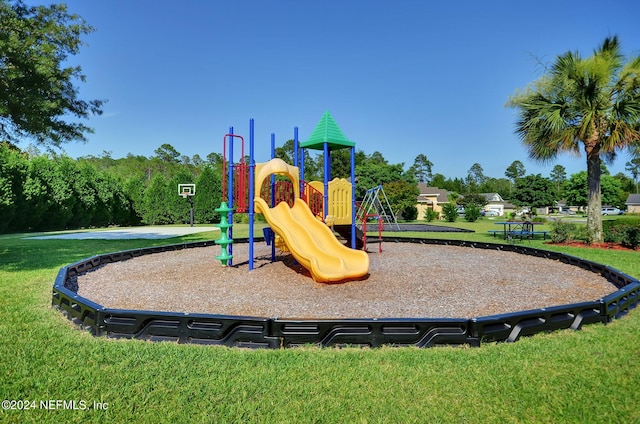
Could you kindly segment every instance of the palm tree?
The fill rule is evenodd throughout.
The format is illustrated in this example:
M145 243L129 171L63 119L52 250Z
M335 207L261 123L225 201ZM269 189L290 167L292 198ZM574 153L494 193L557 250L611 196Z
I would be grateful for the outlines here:
M603 238L601 214L601 193L600 189L601 159L612 163L618 151L640 147L640 56L626 58L621 54L618 40L616 36L606 39L589 58L581 58L578 52L568 52L558 57L544 75L525 90L512 96L506 105L518 109L519 118L516 124L516 131L527 148L531 158L546 163L556 158L560 153L568 152L578 155L583 149L587 160L588 189L587 224L590 241L601 242Z

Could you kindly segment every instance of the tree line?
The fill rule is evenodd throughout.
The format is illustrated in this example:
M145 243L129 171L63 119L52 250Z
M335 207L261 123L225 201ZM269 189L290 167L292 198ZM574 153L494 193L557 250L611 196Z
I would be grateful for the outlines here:
M131 155L122 159L113 159L108 155L75 159L65 156L48 154L32 155L5 142L0 144L0 232L43 231L94 227L185 223L189 222L189 202L178 196L177 189L178 183L195 183L204 194L194 198L195 219L199 222L217 222L220 218L214 210L220 205L220 174L207 164L197 167L162 161L155 157L149 158Z
M0 144L0 232L44 231L108 226L176 224L189 222L190 203L178 195L178 184L195 183L197 192L193 199L195 223L217 223L221 219L216 211L222 200L222 180L223 158L219 153L210 153L203 160L198 154L191 157L180 154L171 144L163 144L149 157L131 154L115 160L107 150L98 156L87 156L73 159L68 156L41 152L32 145L25 150L5 141ZM388 194L394 208L401 209L415 204L417 185L409 172L403 172L403 164L390 164L377 152L369 156L359 151L357 170L359 182L357 186L362 198L367 188L381 184L388 185ZM307 180L322 180L322 164L318 157L308 156L306 164ZM348 177L351 171L343 165L349 163L340 153L331 158L335 168L332 177ZM291 162L292 140L276 151L276 156Z
M44 154L31 146L24 151L7 141L0 144L0 232L44 231L93 227L189 223L190 203L177 194L178 184L195 183L194 218L196 223L218 223L220 218L215 211L222 201L222 155L214 152L205 157L181 155L171 144L163 144L149 157L130 154L123 158L113 158L110 152L73 159L65 155ZM481 164L473 164L465 178L448 178L439 173L433 173L433 165L424 154L419 154L406 170L404 163L390 164L380 152L366 153L360 149L356 154L356 197L361 200L368 189L382 185L395 213L406 219L418 219L416 205L420 182L448 190L453 203L484 206L482 193L498 193L516 205L535 207L552 206L556 200L564 200L571 206L587 206L587 176L585 171L567 177L563 166L556 165L548 177L527 174L521 161L514 161L505 171L505 177L497 178L485 176ZM635 180L621 173L611 176L603 164L601 187L604 204L623 208L627 195L636 189L639 160L633 159L627 168ZM348 178L350 174L349 150L337 150L331 156L332 177ZM313 155L306 151L305 165L307 181L323 179L323 158L321 154ZM292 164L293 140L276 149L276 156Z

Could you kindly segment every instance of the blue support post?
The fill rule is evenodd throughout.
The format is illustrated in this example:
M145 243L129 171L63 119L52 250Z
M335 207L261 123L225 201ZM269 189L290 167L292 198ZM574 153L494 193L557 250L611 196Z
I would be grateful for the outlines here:
M275 133L271 133L271 159L275 158Z
M254 270L254 192L255 194L254 181L255 176L254 173L255 169L254 154L254 120L252 117L250 120L249 149L249 225L249 270Z
M305 179L305 163L304 158L306 150L304 147L302 148L301 148L300 169L300 178L303 182Z
M298 168L298 149L299 145L298 140L298 127L294 127L294 133L293 160L293 165Z
M352 199L351 236L351 244L353 249L356 249L356 198L355 167L355 146L350 147L351 159L351 175L352 195Z
M294 127L294 159L293 157L294 162L294 166L299 167L300 162L299 153L298 127ZM303 183L303 177L300 173L299 176L299 191L302 198L302 195L304 190Z
M300 179L301 181L305 181L305 148L300 148L299 166L300 170ZM297 133L298 127L295 127L295 133L297 139Z
M275 205L275 185L276 179L274 174L272 174L270 178L270 186L271 200L270 207L274 207ZM271 159L275 159L275 135L273 132L271 135Z
M275 199L275 175L271 175L270 180L270 185L271 191L270 189L271 196L270 203L270 207L274 207ZM275 239L275 234L271 241L271 259L274 263L276 254ZM271 159L275 158L275 133L271 133Z

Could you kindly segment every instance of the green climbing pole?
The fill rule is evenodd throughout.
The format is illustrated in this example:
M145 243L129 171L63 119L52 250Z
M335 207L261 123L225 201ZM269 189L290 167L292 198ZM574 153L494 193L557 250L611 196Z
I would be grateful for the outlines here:
M233 240L228 237L229 228L230 228L234 225L228 222L228 213L234 209L229 208L226 202L222 202L219 208L215 209L215 212L219 212L221 215L221 222L215 226L221 229L221 235L220 239L216 240L215 243L221 245L221 253L215 257L216 259L221 261L222 266L225 267L228 265L228 261L234 257L229 252L229 244L233 244Z

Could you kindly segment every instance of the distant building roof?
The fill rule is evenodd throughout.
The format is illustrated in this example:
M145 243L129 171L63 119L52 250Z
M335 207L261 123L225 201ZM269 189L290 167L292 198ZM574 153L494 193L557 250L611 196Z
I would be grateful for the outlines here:
M444 203L448 202L447 190L429 186L425 183L418 183L419 193L418 197L418 201L427 201L426 197L432 197L436 196L437 203Z
M481 193L479 194L483 196L486 198L487 202L505 202L505 201L499 193Z
M640 205L640 194L629 194L629 195L625 203L627 204L625 205Z

